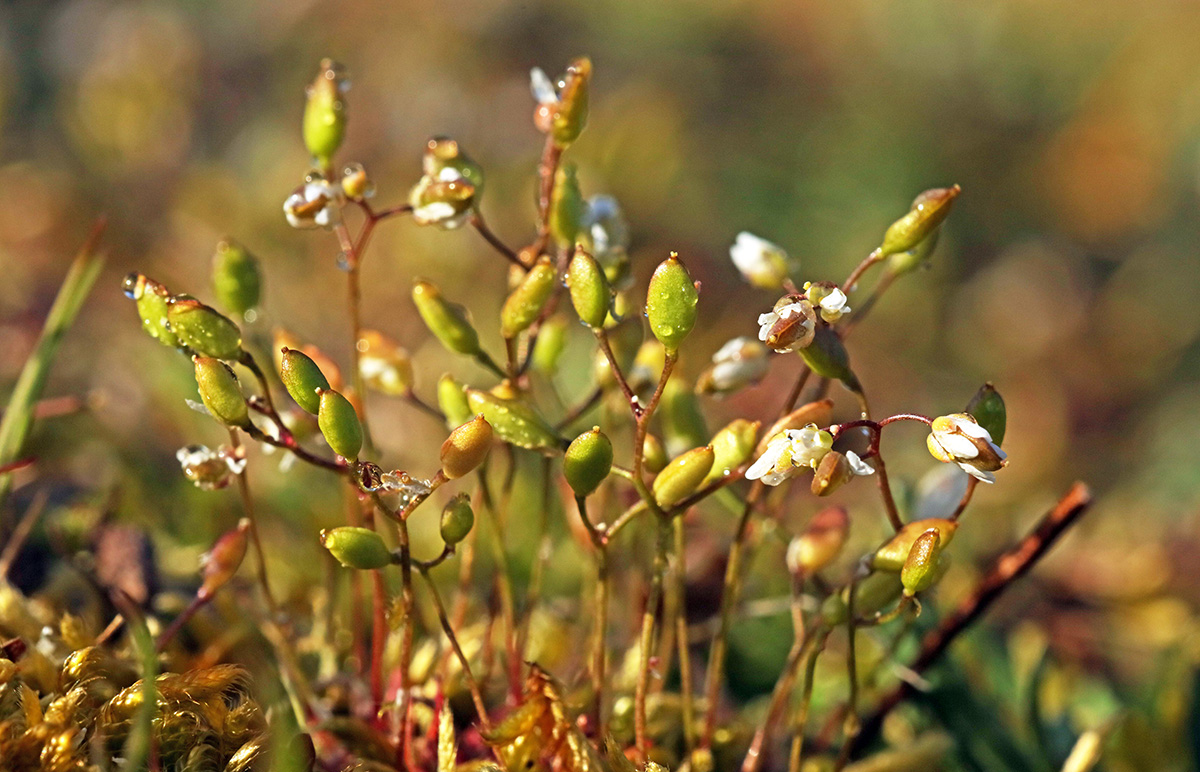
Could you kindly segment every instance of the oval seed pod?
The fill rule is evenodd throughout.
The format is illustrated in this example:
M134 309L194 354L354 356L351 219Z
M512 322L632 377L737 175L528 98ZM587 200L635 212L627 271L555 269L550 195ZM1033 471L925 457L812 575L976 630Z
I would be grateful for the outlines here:
M992 440L997 446L1001 445L1006 431L1006 406L1004 400L992 384L988 382L983 385L972 398L966 407L965 412L972 416L978 424L988 432Z
M878 571L900 572L908 558L914 544L919 537L928 530L935 529L939 534L943 548L949 545L958 526L954 521L936 518L909 522L885 544L876 551L872 559L872 567Z
M936 577L936 566L942 550L942 541L938 529L930 528L919 535L913 543L900 573L905 595L910 597L929 588Z
M541 326L531 354L531 365L534 371L545 376L552 376L558 373L558 362L566 346L567 326L566 322L563 318L556 316L545 321Z
M613 449L611 441L598 427L594 427L589 431L583 433L573 440L565 453L563 463L563 474L576 496L586 497L595 491L611 471L613 460Z
M426 281L416 281L412 291L412 298L423 321L430 330L449 351L470 356L475 356L482 353L477 334L469 319L466 309L462 306L445 300L436 286Z
M551 122L551 133L556 144L563 148L575 141L586 126L589 111L590 79L592 72L592 63L588 57L580 57L571 62L563 79L563 84L559 93L559 104Z
M577 180L575 164L565 162L557 170L548 213L548 224L551 235L558 246L565 249L573 247L578 236L586 210L586 205Z
M321 60L318 74L307 89L307 99L303 119L303 137L306 148L322 168L330 167L333 156L341 145L344 138L347 119L346 108L343 95L347 82L343 68L331 59Z
M549 258L543 257L527 272L519 285L506 299L500 314L502 336L510 339L527 329L536 321L554 290L558 273Z
M652 333L670 353L675 352L694 326L697 318L698 292L686 268L675 252L658 266L651 278L647 290L646 313Z
M197 598L210 598L233 578L241 564L247 551L248 534L251 524L249 519L241 518L236 528L220 536L210 550L201 557L201 570L202 584L197 593Z
M704 481L705 485L712 483L736 469L750 459L755 447L758 431L761 426L761 422L744 419L735 419L716 433L709 443L714 451L714 462L712 468Z
M331 529L323 529L320 533L321 543L343 567L361 570L369 570L380 569L392 563L392 555L381 537L373 530L360 527L338 527Z
M166 345L176 347L181 345L179 340L168 324L168 315L170 294L166 287L139 273L131 273L124 278L123 287L126 295L135 301L137 311L142 323L143 329L152 337Z
M443 541L447 546L452 547L461 542L470 532L474 524L474 516L469 497L465 494L459 494L450 500L442 510L440 522L440 534Z
M651 488L658 506L666 508L679 503L698 490L701 484L711 470L715 455L712 447L707 445L687 452L670 462L656 477Z
M236 324L210 307L196 300L176 297L170 301L167 316L171 329L182 344L201 356L230 360L238 359L242 353L240 330Z
M903 588L898 573L888 572L874 572L856 583L855 602L855 615L861 617L881 612L902 596ZM844 624L847 620L847 609L848 587L840 592L830 596L822 606L821 612L823 621L830 626Z
M227 426L246 428L250 423L247 404L236 377L230 368L218 359L198 356L193 358L194 364L194 372L201 400L210 413L218 420Z
M327 443L334 452L348 460L356 459L363 443L363 433L361 423L353 406L341 393L328 389L319 391L318 426Z
M223 307L236 316L244 317L247 312L257 307L260 301L262 282L259 261L241 245L231 239L227 238L218 243L213 259L212 276L214 292Z
M838 451L830 451L822 459L814 471L814 475L810 487L811 492L817 496L827 496L831 494L854 476L853 470L846 456Z
M466 391L469 406L472 411L483 415L501 441L526 449L546 449L559 445L559 439L551 426L529 406L520 400L502 398L487 392L469 387Z
M820 427L828 427L831 422L833 401L827 398L805 404L801 406L777 421L763 434L753 454L756 458L762 456L766 451L771 439L788 430L800 429L810 424L814 424Z
M935 230L946 218L955 199L961 192L960 186L956 184L949 188L931 189L919 194L913 203L909 212L891 225L886 231L880 250L882 257L911 250Z
M582 322L593 328L602 327L608 315L612 299L612 294L606 277L599 264L582 246L577 246L568 267L566 279L573 307Z
M451 375L447 373L440 378L437 385L437 398L439 407L445 416L447 423L451 426L457 426L467 422L473 417L467 398L464 385L460 383Z
M282 347L279 362L279 376L289 395L302 409L311 414L317 415L320 407L320 392L330 389L330 384L314 360L298 350Z
M789 571L798 578L810 575L824 568L837 558L845 544L848 537L850 523L847 511L840 507L831 507L821 511L813 517L803 532L792 540L787 549L785 559Z
M648 433L643 443L643 466L646 471L656 474L664 469L670 460L662 442L656 435Z
M817 375L841 381L853 390L857 392L857 379L850 367L849 355L839 335L831 327L821 324L816 326L812 342L806 347L799 349L799 353L805 362Z
M456 479L469 473L481 464L489 452L493 438L493 430L488 421L481 415L476 415L473 419L454 429L440 448L440 461L443 474L449 479Z

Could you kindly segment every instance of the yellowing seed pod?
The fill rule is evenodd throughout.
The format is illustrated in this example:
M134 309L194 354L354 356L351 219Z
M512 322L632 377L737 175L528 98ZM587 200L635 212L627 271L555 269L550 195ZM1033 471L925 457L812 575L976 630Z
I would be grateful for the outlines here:
M526 274L521 282L506 299L500 313L501 333L505 338L513 338L531 326L538 318L554 290L557 279L557 272L552 262L547 258L542 258Z
M407 351L395 340L376 330L364 330L358 339L359 364L365 384L377 392L391 396L403 396L411 391L413 384L413 371L411 359Z
M318 414L320 406L319 392L330 389L330 384L314 360L298 350L282 347L279 362L279 374L281 380L292 399L305 411L314 415Z
M795 576L799 578L810 575L826 567L838 557L847 540L850 524L848 513L842 507L831 507L821 511L813 517L803 532L792 540L788 547L785 558L788 569Z
M348 460L356 459L363 443L363 433L361 423L353 406L341 393L328 389L319 391L318 426L327 443L334 452Z
M934 231L946 218L954 201L961 192L960 186L955 185L949 188L933 189L925 191L917 196L909 212L890 226L885 234L880 250L882 257L911 250Z
M212 277L214 292L220 303L226 310L238 317L244 317L247 312L257 307L260 302L262 279L258 260L240 244L227 237L217 245L213 258Z
M714 463L704 482L705 485L712 483L736 469L750 459L755 447L758 431L761 426L761 422L744 419L735 419L716 433L709 443L714 451Z
M662 441L655 435L647 433L643 445L643 465L646 471L656 474L664 469L670 460Z
M611 472L613 460L613 448L610 440L598 427L594 427L589 431L583 433L573 440L565 453L563 463L563 474L576 496L584 497L593 493Z
M466 392L469 406L472 411L483 415L499 439L515 446L527 449L547 449L559 445L559 439L551 426L527 404L517 399L506 399L478 389L468 388Z
M581 57L572 61L567 70L559 95L559 104L551 122L551 133L557 146L565 147L575 141L586 126L589 108L590 82L592 71L592 64L589 58Z
M652 491L658 506L666 508L676 505L697 491L712 467L715 453L710 445L690 450L670 462L656 477L653 483Z
M210 413L225 426L246 428L250 423L247 404L236 377L230 368L218 359L198 356L193 358L195 375L201 400Z
M942 541L938 529L930 528L919 535L913 543L900 573L905 595L910 597L929 588L936 578L936 566L942 550Z
M197 598L209 599L235 575L246 554L248 541L248 534L251 524L250 519L242 518L236 528L224 534L214 543L212 548L201 559L202 586L197 593Z
M440 461L443 474L449 479L456 479L469 473L481 464L489 452L493 438L493 429L487 420L481 415L477 416L453 430L443 444L440 451Z
M155 339L168 346L177 347L181 345L177 337L170 327L168 321L169 300L171 296L166 287L142 274L134 272L126 276L123 282L123 289L127 297L133 299L144 330Z
M577 246L574 255L569 264L566 279L573 307L583 323L593 328L602 327L608 315L612 300L612 294L603 270L594 258L581 246Z
M442 510L440 522L440 534L443 541L447 546L452 547L461 542L470 532L474 524L474 516L469 497L465 494L459 494L449 501Z
M966 407L965 412L973 417L977 423L987 431L996 445L1001 445L1006 431L1006 406L1004 400L994 386L990 382L984 384L972 398Z
M659 265L652 276L647 289L646 314L652 332L669 353L674 353L695 325L697 316L698 292L686 268L676 254L673 254Z
M815 470L810 487L811 492L817 496L828 496L847 482L855 475L846 455L836 451L830 451L822 459Z
M171 329L182 344L201 356L230 360L238 359L242 352L240 330L236 324L210 307L193 299L184 299L176 297L170 301L167 316Z
M949 545L958 526L956 522L944 519L932 518L908 523L885 544L876 551L872 559L872 567L878 571L901 572L916 540L928 530L934 529L938 532L943 548Z
M412 298L423 321L430 330L449 351L474 357L482 353L476 331L469 319L466 309L462 306L445 300L436 286L426 281L417 281L412 291Z
M392 563L392 556L383 540L375 531L360 527L339 527L331 529L323 529L320 533L321 543L343 567L361 570L373 570L383 568Z
M440 378L437 385L437 398L439 406L450 426L458 426L470 420L473 415L466 396L464 385L460 383L451 375L447 373Z
M330 167L333 156L341 145L344 138L347 119L346 108L343 95L348 83L343 68L331 59L326 58L321 61L318 74L307 90L307 99L303 119L303 138L308 151L322 168Z
M849 354L836 331L826 325L820 324L815 327L812 343L798 351L805 362L817 375L841 381L854 391L858 391L858 381L850 366Z
M586 210L586 205L581 192L577 178L575 165L568 163L560 166L556 173L548 214L548 226L556 244L564 249L573 247L580 230Z

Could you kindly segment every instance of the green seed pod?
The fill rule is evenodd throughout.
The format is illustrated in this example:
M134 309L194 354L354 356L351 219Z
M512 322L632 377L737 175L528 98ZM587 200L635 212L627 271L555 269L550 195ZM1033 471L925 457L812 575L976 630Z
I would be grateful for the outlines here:
M901 572L916 541L922 534L931 529L935 529L939 534L942 548L948 546L958 526L957 522L936 518L909 522L885 544L876 551L872 559L872 567L878 571Z
M482 192L484 181L483 169L466 154L456 140L446 137L433 137L427 143L422 162L424 176L432 178L442 178L445 169L451 169L472 185L476 196Z
M170 301L167 316L171 329L182 344L201 356L230 360L238 359L242 353L240 331L236 324L210 307L195 300L176 297Z
M469 356L476 356L482 354L477 333L470 321L467 311L463 306L445 300L436 286L426 281L417 281L412 291L412 298L423 321L430 330L449 351Z
M353 406L341 393L328 389L319 391L318 426L327 443L334 452L348 460L356 459L363 443L363 433L361 423Z
M330 384L316 363L307 355L295 349L282 347L279 362L279 376L288 393L301 408L310 414L317 415L320 407L320 399L319 392L330 389Z
M303 138L308 151L323 169L331 166L333 156L341 145L344 138L347 118L343 92L348 85L343 68L332 60L327 58L321 61L318 74L307 90L307 99L303 119Z
M858 391L858 381L850 366L849 355L839 335L832 328L822 324L816 326L812 343L798 351L805 362L817 375L841 381L853 391Z
M442 510L440 522L440 534L443 541L448 547L453 547L463 540L470 532L474 524L474 516L469 497L465 494L459 494L450 500Z
M561 165L557 170L548 213L548 225L555 242L559 247L564 249L573 247L578 236L586 209L586 204L582 195L577 178L575 164L567 163Z
M230 368L222 362L214 358L196 356L194 360L194 369L200 397L204 405L215 418L227 426L244 428L250 425L247 403L234 374Z
M940 532L935 528L930 528L917 537L901 570L901 579L904 589L904 594L909 597L926 590L933 584L936 573L936 566L942 550Z
M572 441L564 455L563 472L565 478L577 496L586 497L595 491L611 471L613 460L613 448L610 440L597 426L589 431L585 432Z
M673 254L659 265L652 276L647 290L646 313L652 333L669 353L674 353L695 324L697 316L698 292L687 270L676 254Z
M545 321L541 327L534 345L531 357L531 365L534 371L547 377L555 375L558 371L558 362L566 346L567 326L565 320L556 316Z
M882 611L893 603L901 596L903 589L898 573L888 572L875 572L856 583L855 602L855 615L861 617L868 616ZM834 626L846 623L847 611L848 588L829 597L823 605L821 611L823 620L827 625Z
M949 188L927 190L917 196L909 212L890 226L885 234L880 250L882 257L911 250L934 231L946 219L954 200L961 192L960 186L956 185Z
M557 273L553 263L547 258L541 258L526 274L523 280L508 297L503 305L500 315L501 325L501 334L508 339L514 338L533 324L542 312L556 285Z
M993 442L998 446L1002 443L1006 430L1006 408L1004 400L994 386L990 382L984 384L971 399L966 408L965 412L971 415L981 427L989 433Z
M893 276L901 276L916 270L927 264L939 240L941 231L937 228L910 250L893 254L887 260L887 269Z
M715 454L711 445L690 450L670 462L656 477L653 483L652 490L656 501L660 507L667 508L679 503L697 490L712 468Z
M709 443L714 451L714 462L712 468L704 481L705 486L723 477L750 459L754 451L761 422L744 419L735 419L716 433Z
M847 540L850 524L848 513L842 507L831 507L821 511L811 519L803 532L792 540L788 547L785 558L789 571L799 578L810 575L826 567L838 557Z
M565 147L575 141L586 126L589 108L590 82L592 71L591 61L585 56L572 61L567 70L559 96L560 103L552 121L551 130L555 143L561 147Z
M124 278L123 287L126 296L134 300L143 328L150 336L171 347L180 347L180 341L168 324L168 315L170 294L166 287L139 273L131 273Z
M453 376L447 373L440 378L437 385L437 398L439 406L450 426L458 426L472 419L473 414L469 405L463 384L459 383Z
M481 415L476 416L453 430L443 444L440 451L440 461L443 474L449 479L456 479L470 473L482 463L490 450L493 438L493 430L488 421Z
M321 543L343 567L361 570L371 570L384 568L392 563L392 554L378 533L368 528L356 527L338 527L331 529L323 529L320 533Z
M225 309L236 316L244 317L247 312L257 307L260 301L261 287L261 274L258 260L241 245L229 238L218 243L213 259L212 276L215 295Z
M582 246L577 246L573 257L568 266L566 280L573 306L581 321L592 328L602 327L608 315L612 300L612 294L603 270L592 256Z
M710 436L698 397L692 388L683 379L673 378L665 385L660 401L660 414L665 436L667 451L674 456L688 449L707 443Z
M656 474L662 471L670 461L662 442L657 436L648 433L643 443L643 465L646 471Z
M529 406L520 400L502 398L485 391L469 388L465 391L471 411L483 415L501 440L518 447L529 449L547 449L559 445L559 439L551 426Z
M251 523L249 519L242 517L236 528L223 534L201 558L201 570L202 584L197 594L197 598L211 598L216 592L233 578L241 564L247 551L248 533Z

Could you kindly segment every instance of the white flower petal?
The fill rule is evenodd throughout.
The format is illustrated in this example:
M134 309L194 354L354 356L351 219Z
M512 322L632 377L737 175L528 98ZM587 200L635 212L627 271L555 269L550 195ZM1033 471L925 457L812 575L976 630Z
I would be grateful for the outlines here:
M875 470L852 451L847 451L845 455L853 473L858 476L868 476L874 474Z
M533 67L530 72L530 87L533 98L540 104L553 104L559 101L557 90L551 80L542 69L538 67Z
M995 483L995 477L993 473L980 470L966 463L961 462L957 464L965 471L981 482L990 483Z
M973 459L979 455L979 450L969 438L957 434L944 433L935 435L937 441L950 456L957 459Z

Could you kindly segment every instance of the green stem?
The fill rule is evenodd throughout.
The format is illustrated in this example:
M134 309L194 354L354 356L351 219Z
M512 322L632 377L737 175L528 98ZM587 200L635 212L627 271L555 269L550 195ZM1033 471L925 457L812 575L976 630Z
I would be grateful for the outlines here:
M671 536L670 521L663 517L658 517L656 549L650 589L643 613L639 643L640 661L635 690L635 745L638 757L644 765L648 759L647 714L647 699L649 688L650 666L654 645L655 622L659 603L662 596L664 575L666 570Z

